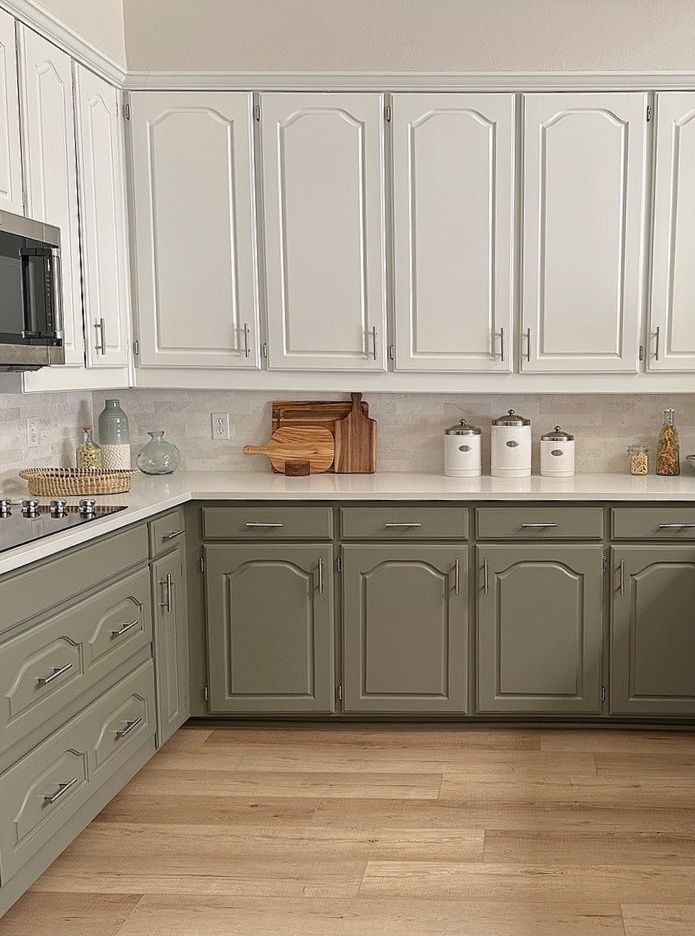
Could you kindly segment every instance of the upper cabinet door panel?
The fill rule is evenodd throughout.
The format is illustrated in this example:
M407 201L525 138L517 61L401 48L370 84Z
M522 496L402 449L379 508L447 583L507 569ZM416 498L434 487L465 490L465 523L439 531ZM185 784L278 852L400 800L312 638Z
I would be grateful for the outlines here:
M269 367L286 369L383 371L386 367L385 341L386 337L383 132L383 97L377 94L267 94L262 98L262 138L269 353Z
M647 94L640 93L566 94L531 94L524 98L524 146L523 315L522 370L527 371L566 372L636 372L643 297L643 277Z
M71 60L69 56L29 29L20 28L20 79L23 126L25 182L27 199L26 212L29 217L60 227L63 288L64 337L66 364L84 366L84 348L81 283L73 88Z
M75 76L81 231L87 360L90 367L127 367L128 357L129 313L127 262L127 239L122 137L118 105L119 94L115 88L83 67L75 66Z
M2 131L0 138L0 209L23 215L21 151L15 25L14 19L8 12L0 11L0 127Z
M395 290L396 370L510 372L513 304L514 95L506 94L396 94L393 99L393 187Z
M652 275L651 320L648 365L650 370L679 371L695 370L695 174L695 93L670 92L657 95L656 153Z
M136 281L140 350L140 366L219 368L255 368L259 367L252 124L252 94L228 92L138 92L131 95L132 175L137 267Z

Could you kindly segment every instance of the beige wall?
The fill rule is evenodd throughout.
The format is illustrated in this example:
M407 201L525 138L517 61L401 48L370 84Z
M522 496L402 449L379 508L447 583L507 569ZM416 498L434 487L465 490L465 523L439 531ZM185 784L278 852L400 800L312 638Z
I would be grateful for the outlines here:
M34 4L53 16L83 39L122 67L126 61L123 14L123 0L36 0Z
M295 70L691 70L695 69L695 2L691 0L194 0L124 0L128 64L130 69ZM50 0L65 6L77 5L76 0ZM90 0L79 0L86 7Z

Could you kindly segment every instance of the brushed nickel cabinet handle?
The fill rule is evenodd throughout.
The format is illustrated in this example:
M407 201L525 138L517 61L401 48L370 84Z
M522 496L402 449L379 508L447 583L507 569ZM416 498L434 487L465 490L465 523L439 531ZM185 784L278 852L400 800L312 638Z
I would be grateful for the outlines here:
M526 345L526 351L525 358L529 363L531 359L531 328L527 328L522 337L522 345L525 339ZM522 357L524 357L523 350L522 346Z
M98 343L95 347L95 350L99 353L103 355L107 354L106 347L105 320L102 316L98 321L94 323L94 327L98 332Z
M521 522L521 529L541 529L556 528L560 525L556 522Z
M245 526L248 528L271 529L272 528L281 528L285 525L281 522L246 522Z
M122 729L118 729L115 733L116 740L121 740L126 737L143 722L143 718L141 716L133 720L126 722L126 727Z
M172 574L167 574L165 579L159 581L164 590L165 599L160 602L160 607L163 607L167 613L171 613L173 609L173 602L172 598L173 586Z
M370 332L371 337L372 341L372 356L374 361L378 360L377 359L377 330L376 326L373 326Z
M59 784L56 792L52 794L44 796L44 805L53 805L73 787L79 782L79 778L74 776L71 780Z
M397 529L420 528L422 527L422 522L414 521L407 521L403 522L387 522L384 524L385 528L390 529Z
M243 335L244 349L243 353L246 358L250 356L249 333L249 327L247 323L244 323L242 330Z
M619 592L621 596L624 596L626 592L625 583L625 563L622 559L619 564Z
M460 561L458 557L456 557L454 565L454 591L457 596L460 592Z
M114 639L123 636L134 628L140 623L140 619L136 619L125 623L118 629L111 631L111 635L112 639Z
M483 563L483 590L484 594L489 594L489 573L488 560L484 558Z
M37 677L37 685L40 687L44 687L50 684L74 667L72 663L68 663L62 666L54 668L52 673L45 677Z
M658 523L658 529L695 529L695 523Z
M324 565L323 560L319 557L318 564L318 588L319 594L323 594L324 590Z
M660 361L660 326L657 326L655 330L655 350L654 357L655 361Z
M162 541L169 541L174 539L184 534L186 530L182 529L166 534L162 535Z
M499 357L500 361L503 362L505 361L505 330L502 326L498 332L492 334L496 337L499 336L500 346L500 350L499 355L493 351L493 357Z

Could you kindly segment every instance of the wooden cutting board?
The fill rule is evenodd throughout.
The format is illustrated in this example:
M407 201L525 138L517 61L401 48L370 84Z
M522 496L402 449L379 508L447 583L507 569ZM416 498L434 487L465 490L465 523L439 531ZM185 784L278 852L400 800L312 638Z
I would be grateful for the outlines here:
M285 461L309 461L311 473L319 473L327 471L333 463L335 451L334 435L326 428L284 427L274 432L270 441L262 446L245 445L242 450L244 454L263 454L269 458L274 469L279 472L285 472Z
M353 393L350 414L335 423L335 448L334 469L335 473L374 473L376 469L376 421L366 416L361 409L361 393Z
M336 421L345 417L349 414L352 407L351 401L283 401L272 401L272 432L284 427L303 427L324 428L328 429L334 434ZM369 404L362 400L361 407L365 416L369 416ZM336 469L333 464L328 470L332 472Z

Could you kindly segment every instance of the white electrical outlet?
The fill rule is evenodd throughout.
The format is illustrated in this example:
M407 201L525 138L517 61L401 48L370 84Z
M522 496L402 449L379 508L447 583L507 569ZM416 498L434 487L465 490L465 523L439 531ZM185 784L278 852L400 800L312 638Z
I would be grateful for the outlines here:
M26 420L26 440L28 448L35 448L39 446L40 440L40 434L37 420L29 416Z
M211 416L211 437L215 440L230 440L230 418L228 413L213 413Z

